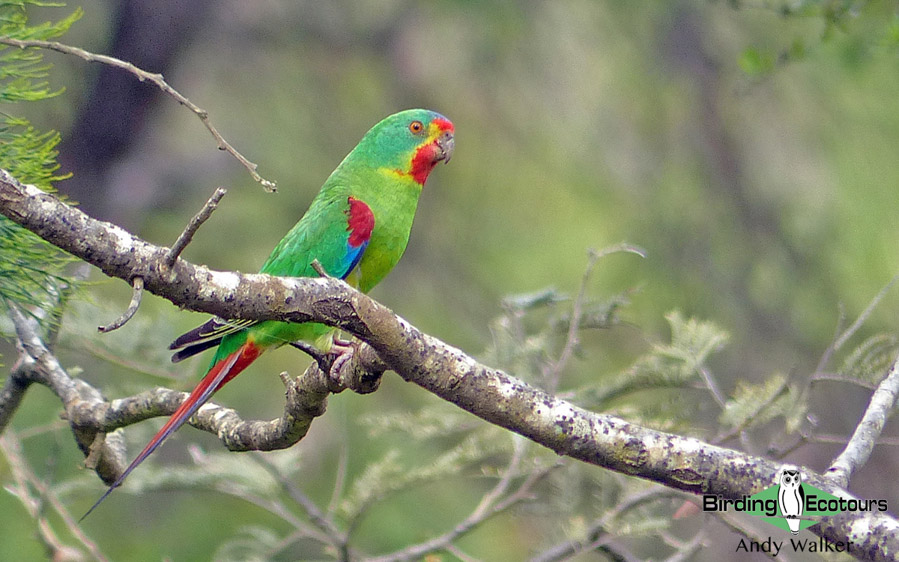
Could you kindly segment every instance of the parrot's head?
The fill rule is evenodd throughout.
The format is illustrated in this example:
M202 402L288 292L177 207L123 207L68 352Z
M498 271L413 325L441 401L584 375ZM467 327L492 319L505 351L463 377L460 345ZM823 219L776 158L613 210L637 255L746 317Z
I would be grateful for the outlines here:
M379 168L385 168L411 178L418 184L423 185L429 174L439 161L449 162L454 148L454 125L449 119L435 112L422 109L411 109L388 116L372 128L361 141L359 147L376 160Z

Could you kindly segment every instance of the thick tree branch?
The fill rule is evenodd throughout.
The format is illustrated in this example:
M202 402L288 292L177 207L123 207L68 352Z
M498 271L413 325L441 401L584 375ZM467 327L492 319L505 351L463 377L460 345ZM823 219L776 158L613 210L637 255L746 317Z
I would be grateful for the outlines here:
M67 417L71 420L71 409L83 403L90 405L103 404L104 400L98 391L83 381L69 376L43 342L38 334L37 323L33 318L28 318L11 306L10 315L16 331L19 356L0 395L0 431L5 428L31 384L36 383L47 386L63 403ZM97 429L85 429L72 423L73 431L78 445L91 461L92 467L104 481L110 483L124 468L124 445L119 434L110 435L104 440L97 440Z
M20 184L6 172L0 171L0 212L50 242L101 269L108 275L126 280L143 276L146 289L180 306L229 318L277 319L296 322L315 321L339 327L367 342L387 365L407 381L412 382L487 421L516 432L562 455L690 492L719 494L730 499L753 494L773 484L780 465L771 461L711 445L698 440L644 428L615 417L586 411L495 369L482 365L461 351L419 331L390 310L338 280L323 278L294 279L213 271L178 259L171 268L165 266L166 249L154 246L113 225L97 221L32 186ZM852 541L852 554L878 560L893 560L899 550L899 522L884 513L847 513L824 520L812 530L831 540ZM802 481L844 498L854 497L811 470L804 469Z

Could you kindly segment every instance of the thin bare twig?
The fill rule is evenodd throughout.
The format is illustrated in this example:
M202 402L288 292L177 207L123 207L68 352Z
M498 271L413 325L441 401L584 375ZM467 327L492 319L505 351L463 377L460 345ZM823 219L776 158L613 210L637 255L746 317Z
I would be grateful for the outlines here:
M324 278L331 278L331 276L327 273L322 265L318 259L313 259L310 265L316 272L320 276Z
M513 434L513 454L502 476L495 486L486 494L482 498L478 505L467 520L476 521L482 521L488 511L495 507L499 503L499 499L507 492L513 479L517 474L527 448L524 439L519 436ZM463 524L456 527L456 529L464 528Z
M696 533L690 541L672 545L678 550L673 554L667 558L665 562L679 562L692 560L697 551L704 547L706 539L705 534L705 528Z
M347 543L346 533L340 530L329 516L321 511L312 499L307 495L289 478L283 474L279 468L262 454L256 454L255 458L258 463L277 480L283 489L287 492L288 496L300 506L305 511L311 522L315 526L329 538L329 545L339 549L345 548Z
M714 376L708 368L702 364L698 364L697 369L704 381L705 387L711 394L722 411L726 410L726 399L723 393L717 383ZM747 431L744 429L739 432L740 442L744 449L749 452L753 449Z
M726 407L726 398L715 380L712 374L705 365L700 364L698 367L699 372L703 378L705 385L712 395L716 402L722 410Z
M587 285L593 270L600 257L599 253L590 249L587 266L583 274L577 296L573 302L571 315L565 343L557 360L549 365L544 374L546 388L552 393L557 389L560 375L579 343L579 327Z
M132 64L110 56L98 54L54 41L34 40L25 40L6 37L0 37L0 43L21 48L40 48L78 57L88 62L97 62L127 71L135 76L140 82L148 81L158 87L162 92L171 97L197 115L201 121L216 141L219 149L227 152L237 159L253 178L257 182L261 184L266 191L273 192L277 190L276 183L262 177L257 171L258 165L250 161L234 148L217 130L210 121L207 111L197 106L167 83L161 74L149 72L139 68Z
M133 290L131 302L125 312L117 319L108 325L102 326L98 326L98 331L102 333L106 333L120 328L132 318L136 313L141 303L144 285L143 277L137 276L132 281L132 286Z
M820 373L825 369L834 353L837 351L837 342L841 339L841 335L843 332L843 327L845 320L845 312L842 304L840 304L837 322L831 342L827 347L819 359L819 361L811 377L813 377Z
M598 261L609 254L620 252L629 252L645 258L645 251L639 247L622 243L598 251L591 249L588 253L588 262L583 275L578 293L573 303L570 321L564 346L558 358L544 369L544 376L546 388L553 393L558 386L559 377L573 354L579 342L578 336L586 293L587 284Z
M877 306L896 282L899 281L899 274L897 274L882 288L852 325L843 332L836 340L833 346L834 350L838 350L864 323L873 312Z
M820 372L812 375L809 379L809 384L812 384L820 382L840 382L864 388L873 391L877 385L870 382L848 376L824 372Z
M451 549L454 541L475 528L488 519L507 510L517 504L530 498L533 487L553 470L563 465L561 462L531 472L515 490L510 492L512 480L518 475L518 470L527 449L525 440L515 435L515 447L512 457L497 484L485 494L472 512L452 529L444 534L418 544L414 544L396 552L367 560L367 562L399 562L419 559L432 552Z
M327 517L333 517L337 509L345 487L347 478L349 461L349 453L348 438L340 439L341 449L334 477L335 481L330 500L326 511Z
M815 434L808 437L807 440L809 443L832 444L837 444L845 446L849 442L850 437L841 435L831 434ZM893 437L885 437L881 436L876 441L876 445L893 446L899 446L899 438Z
M165 263L171 268L177 259L189 243L200 226L208 219L215 210L222 197L228 192L224 187L218 187L207 201L203 207L191 220L170 249L165 258Z
M183 376L154 365L144 360L124 356L119 353L108 349L96 343L96 340L84 338L78 338L75 344L79 350L91 355L98 359L114 365L119 366L137 373L167 380L182 380Z
M478 562L478 559L470 556L463 552L457 547L454 545L448 545L445 550L463 562Z

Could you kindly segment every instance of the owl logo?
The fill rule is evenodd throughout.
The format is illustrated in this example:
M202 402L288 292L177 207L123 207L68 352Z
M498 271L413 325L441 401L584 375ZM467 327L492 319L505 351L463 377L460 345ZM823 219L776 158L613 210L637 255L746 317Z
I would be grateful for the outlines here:
M804 503L804 493L801 484L801 479L799 471L794 469L784 469L781 475L778 496L778 504L782 515L787 521L791 534L798 535L801 520L797 517L802 516Z

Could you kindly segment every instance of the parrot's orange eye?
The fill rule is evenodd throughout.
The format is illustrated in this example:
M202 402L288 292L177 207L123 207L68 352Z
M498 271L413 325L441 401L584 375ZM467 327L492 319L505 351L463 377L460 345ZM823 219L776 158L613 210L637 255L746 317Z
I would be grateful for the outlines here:
M421 121L416 120L416 121L411 122L409 125L409 129L411 132L416 134L421 132L422 131L424 127Z

